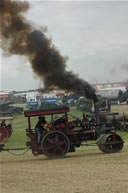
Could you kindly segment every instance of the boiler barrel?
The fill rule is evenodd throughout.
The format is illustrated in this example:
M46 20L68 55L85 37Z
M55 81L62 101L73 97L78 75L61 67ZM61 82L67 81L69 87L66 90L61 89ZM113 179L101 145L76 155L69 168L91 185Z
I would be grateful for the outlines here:
M116 119L120 121L128 121L128 112L127 114L125 113L126 114L120 113L122 114L116 115ZM113 120L113 115L105 115L101 114L100 117L103 118L104 118L109 121Z

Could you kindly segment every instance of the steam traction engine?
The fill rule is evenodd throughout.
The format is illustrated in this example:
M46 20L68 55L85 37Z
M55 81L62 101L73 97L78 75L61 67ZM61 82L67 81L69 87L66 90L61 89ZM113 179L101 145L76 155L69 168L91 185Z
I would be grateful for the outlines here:
M65 108L51 109L41 110L29 111L25 111L24 114L28 119L28 127L26 130L27 137L28 135L30 139L30 142L28 142L28 146L32 149L32 153L37 156L37 155L42 154L50 158L58 158L63 157L66 153L71 152L75 152L75 148L77 147L77 148L84 144L83 143L83 142L89 140L97 140L96 144L97 144L100 150L105 153L114 153L119 152L122 150L123 146L123 141L119 135L115 133L115 129L114 131L108 124L108 126L100 125L99 115L97 109L96 112L97 119L96 121L97 123L90 126L87 122L87 120L83 117L82 121L76 119L76 122L73 123L73 121L68 119L68 116L69 108ZM37 136L35 132L36 131L31 128L31 117L40 116L44 116L47 115L51 115L51 121L49 125L47 126L47 130L42 134L41 139L41 143L39 146L37 143ZM53 116L56 115L60 115L58 114L62 114L62 116L55 120L54 120Z

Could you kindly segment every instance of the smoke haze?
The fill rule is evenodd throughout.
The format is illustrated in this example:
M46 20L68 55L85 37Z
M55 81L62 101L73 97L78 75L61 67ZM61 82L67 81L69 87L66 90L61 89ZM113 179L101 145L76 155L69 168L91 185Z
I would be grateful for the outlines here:
M96 99L95 91L89 83L81 79L75 74L71 71L66 71L66 65L67 57L63 57L52 43L52 41L45 36L45 32L35 29L33 25L28 21L26 19L23 15L29 8L28 2L23 1L25 2L6 0L0 0L0 19L1 17L0 25L0 29L1 47L4 51L10 55L22 55L27 57L29 61L34 72L41 80L44 84L45 89L57 87L65 90L80 94L88 98L92 99Z

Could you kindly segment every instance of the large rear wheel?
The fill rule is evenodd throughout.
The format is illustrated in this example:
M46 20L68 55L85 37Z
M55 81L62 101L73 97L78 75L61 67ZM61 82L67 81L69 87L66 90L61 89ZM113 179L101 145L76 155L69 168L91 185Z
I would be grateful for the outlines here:
M41 144L42 150L44 155L50 158L60 158L64 156L69 150L70 146L70 142L68 138L64 133L57 131L51 131L45 135L42 140Z

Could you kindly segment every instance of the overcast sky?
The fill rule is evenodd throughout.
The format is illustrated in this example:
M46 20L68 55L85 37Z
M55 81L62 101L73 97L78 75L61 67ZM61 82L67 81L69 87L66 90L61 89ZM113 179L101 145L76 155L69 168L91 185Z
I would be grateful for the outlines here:
M63 1L30 1L31 7L26 14L27 19L34 23L36 27L46 26L48 30L46 34L51 38L53 43L60 51L61 55L68 56L67 66L67 70L71 70L79 75L79 77L92 83L118 82L127 80L128 68L128 1L114 1ZM40 85L40 81L33 73L25 58L16 56L8 57L2 54L1 57L1 89L6 91L17 90L22 90L37 89Z

